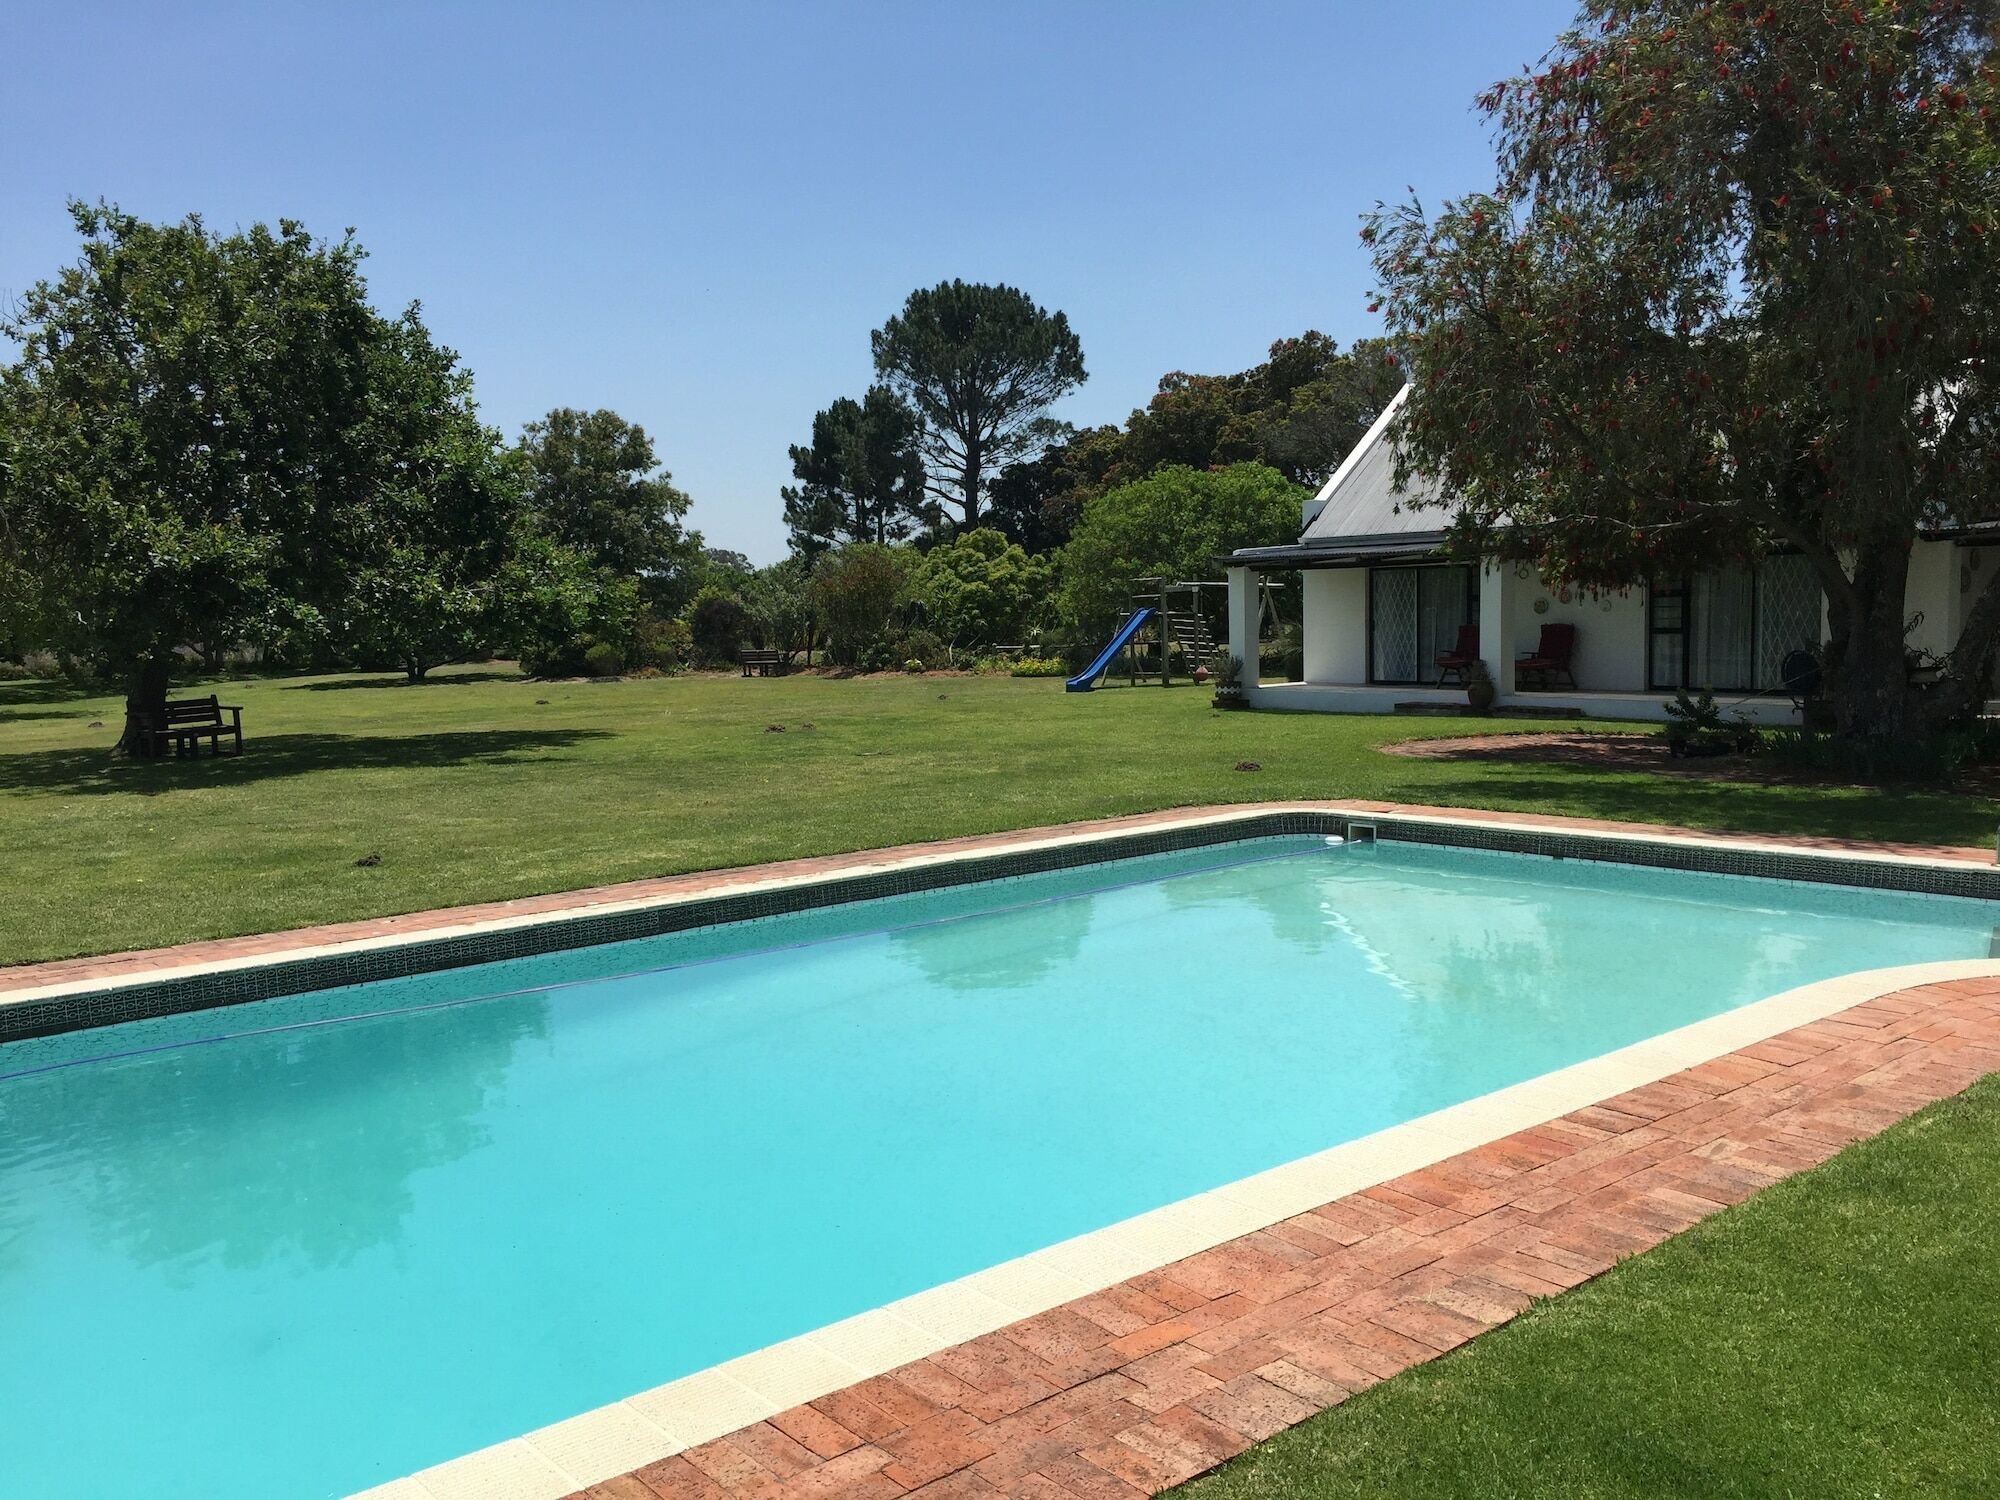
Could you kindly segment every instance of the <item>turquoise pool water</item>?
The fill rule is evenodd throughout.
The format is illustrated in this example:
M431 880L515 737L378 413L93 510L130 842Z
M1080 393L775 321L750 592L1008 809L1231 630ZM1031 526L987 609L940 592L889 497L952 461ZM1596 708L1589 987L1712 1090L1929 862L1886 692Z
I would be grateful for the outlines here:
M344 1495L1077 1233L1809 980L1886 964L1987 955L1998 915L1990 904L1415 847L1345 848L1286 838L1092 867L0 1047L0 1495L31 1500L136 1484L155 1500L273 1500Z

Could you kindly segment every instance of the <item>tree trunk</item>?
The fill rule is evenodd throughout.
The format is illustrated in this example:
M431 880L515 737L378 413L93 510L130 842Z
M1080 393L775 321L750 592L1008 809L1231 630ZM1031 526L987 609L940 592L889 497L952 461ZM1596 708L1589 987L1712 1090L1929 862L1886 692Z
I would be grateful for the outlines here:
M983 445L976 436L966 442L961 488L961 504L963 515L963 530L972 530L978 525L984 462Z
M170 680L171 657L164 654L145 658L134 675L128 691L124 729L113 753L137 757L151 757L157 749L151 730L162 723Z
M1869 538L1858 547L1848 586L1835 595L1829 618L1830 636L1825 652L1825 691L1837 731L1845 739L1882 744L1903 738L1912 727L1913 698L1906 649L1905 601L1912 534Z
M1950 650L1930 682L1915 682L1908 643L1907 584L1910 540L1891 536L1876 538L1860 547L1849 590L1834 600L1826 649L1824 692L1838 734L1849 740L1882 747L1910 748L1967 724L1983 710L1995 648L2000 644L2000 571L1990 577L1971 607Z
M1903 621L1899 611L1869 610L1851 623L1830 663L1829 694L1837 730L1845 738L1886 744L1907 737L1915 727L1915 702L1910 682Z

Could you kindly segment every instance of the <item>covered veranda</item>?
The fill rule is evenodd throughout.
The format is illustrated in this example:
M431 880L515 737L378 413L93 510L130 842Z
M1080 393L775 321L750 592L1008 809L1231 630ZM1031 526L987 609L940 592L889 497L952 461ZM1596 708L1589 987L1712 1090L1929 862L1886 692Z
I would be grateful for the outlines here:
M1228 585L1227 637L1231 653L1244 661L1243 693L1253 708L1354 713L1419 712L1466 705L1466 689L1435 664L1456 643L1460 627L1476 628L1477 652L1495 686L1494 708L1517 713L1662 721L1672 690L1648 682L1663 641L1643 588L1599 596L1545 586L1535 570L1513 563L1459 564L1444 558L1437 538L1404 536L1346 539L1337 547L1307 542L1235 553L1225 560ZM1261 582L1272 573L1297 573L1302 597L1303 670L1299 681L1270 680L1252 669L1259 635ZM1769 726L1798 723L1797 705L1785 694L1717 693L1729 711ZM1522 658L1536 656L1551 625L1565 627L1574 652L1567 671L1530 682L1517 668Z

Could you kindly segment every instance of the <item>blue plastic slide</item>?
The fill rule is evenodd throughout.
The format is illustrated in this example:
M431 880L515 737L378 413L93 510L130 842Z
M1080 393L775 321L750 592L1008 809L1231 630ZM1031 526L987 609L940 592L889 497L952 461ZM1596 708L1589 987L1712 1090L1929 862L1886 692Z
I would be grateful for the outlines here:
M1086 692L1095 688L1119 652L1154 615L1155 609L1143 606L1128 618L1097 658L1081 674L1066 680L1066 692Z

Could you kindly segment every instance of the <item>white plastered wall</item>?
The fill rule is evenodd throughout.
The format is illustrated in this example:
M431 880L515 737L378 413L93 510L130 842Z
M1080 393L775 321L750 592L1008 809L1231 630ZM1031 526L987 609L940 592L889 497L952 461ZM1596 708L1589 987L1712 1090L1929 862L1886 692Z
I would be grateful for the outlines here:
M1634 692L1646 689L1646 601L1644 588L1597 596L1570 589L1568 597L1545 586L1538 572L1528 567L1524 576L1514 575L1508 603L1508 651L1515 656L1535 650L1544 623L1570 623L1577 627L1574 671L1580 690Z
M1938 657L1947 654L1955 642L1959 623L1963 617L1959 607L1962 564L1967 561L1951 541L1918 541L1912 546L1905 599L1906 616L1919 617L1908 636L1910 646Z
M1307 570L1301 576L1305 682L1345 685L1366 683L1368 573L1362 568Z

